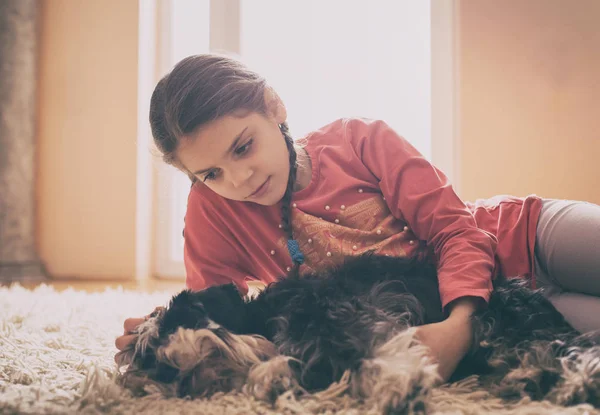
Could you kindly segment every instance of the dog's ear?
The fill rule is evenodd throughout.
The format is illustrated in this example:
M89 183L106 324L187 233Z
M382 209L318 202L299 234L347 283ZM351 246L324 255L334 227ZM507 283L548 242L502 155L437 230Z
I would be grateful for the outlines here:
M162 320L159 336L163 337L176 331L178 327L194 329L208 328L211 321L218 324L231 331L238 333L242 330L245 322L245 302L240 292L234 284L222 284L224 285L213 286L197 292L185 290L174 296Z
M198 293L198 298L204 306L207 312L210 312L221 307L225 306L229 309L233 307L237 308L244 303L243 297L235 284L234 283L219 285L210 287Z
M231 301L234 303L238 303L241 299L243 302L243 297L241 293L236 285L232 283L228 283L230 284L219 285L221 286L214 287L212 288L217 288L222 291L222 293L228 297L229 301Z
M223 284L225 285L214 286L197 293L199 301L203 304L204 309L211 320L236 333L240 333L243 329L245 321L245 302L243 297L240 292L234 284Z

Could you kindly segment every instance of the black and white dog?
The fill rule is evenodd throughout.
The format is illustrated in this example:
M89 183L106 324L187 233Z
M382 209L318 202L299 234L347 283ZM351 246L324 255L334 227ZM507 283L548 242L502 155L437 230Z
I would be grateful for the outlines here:
M120 354L120 366L128 366L121 379L125 386L138 390L150 383L157 384L165 395L201 397L220 391L241 390L263 400L271 401L288 389L301 393L323 390L343 377L348 383L347 392L360 399L370 400L387 413L426 410L428 393L439 381L435 363L428 358L427 349L414 338L415 326L442 321L443 317L435 269L431 265L397 258L365 255L347 260L342 266L314 274L287 278L268 286L255 299L245 300L234 285L215 286L199 292L184 291L173 297L168 307L157 311L138 330L139 336L133 348ZM537 400L546 399L563 406L585 402L600 406L600 343L590 335L582 335L572 328L540 292L529 289L524 280L497 278L488 308L473 315L474 338L472 349L460 364L453 379L478 373L482 385L505 399L527 396Z

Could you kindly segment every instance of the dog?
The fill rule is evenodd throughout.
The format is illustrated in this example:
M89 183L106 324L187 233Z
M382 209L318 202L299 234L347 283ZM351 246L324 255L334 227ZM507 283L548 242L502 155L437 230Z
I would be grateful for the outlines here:
M242 391L264 401L272 402L281 394L289 390L299 394L321 391L346 376L349 394L361 400L370 400L385 413L427 412L427 399L431 390L440 384L436 363L429 357L427 348L419 343L415 336L416 326L444 320L435 267L428 262L368 254L350 258L339 266L302 276L284 278L269 285L253 299L245 299L233 284L214 286L198 292L184 290L173 297L167 307L156 311L138 329L138 336L134 346L118 355L119 366L127 366L121 377L122 385L139 392L150 383L157 385L165 396L207 397L217 392ZM539 291L530 289L525 279L496 277L488 305L472 315L473 339L471 349L458 366L451 381L473 374L478 375L481 385L506 401L527 396L536 400L546 399L561 406L585 403L600 406L600 343L597 338L577 332Z

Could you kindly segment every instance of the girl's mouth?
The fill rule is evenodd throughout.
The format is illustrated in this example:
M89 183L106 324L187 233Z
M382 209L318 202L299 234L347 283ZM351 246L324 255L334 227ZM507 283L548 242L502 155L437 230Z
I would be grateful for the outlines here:
M271 177L269 176L265 182L253 193L247 198L256 198L261 197L269 191L271 181Z

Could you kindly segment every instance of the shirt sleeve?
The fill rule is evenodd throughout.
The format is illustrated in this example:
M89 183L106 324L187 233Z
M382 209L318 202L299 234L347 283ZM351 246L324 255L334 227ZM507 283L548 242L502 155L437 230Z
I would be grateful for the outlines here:
M186 272L186 286L190 289L196 291L204 289L210 286L233 283L237 286L243 296L248 292L247 278L251 278L241 265L237 251L233 247L233 236L227 233L227 228L220 225L221 219L214 208L202 198L201 193L192 189L189 194L185 219L184 238L184 261Z
M439 287L443 307L458 298L466 296L480 297L488 303L492 288L492 276L495 264L495 252L497 241L493 235L477 227L475 219L462 200L458 197L445 175L416 150L409 142L399 135L383 121L360 119L352 119L347 122L346 136L350 141L357 155L379 182L379 186L394 216L398 218L404 218L416 236L432 248L437 260Z

